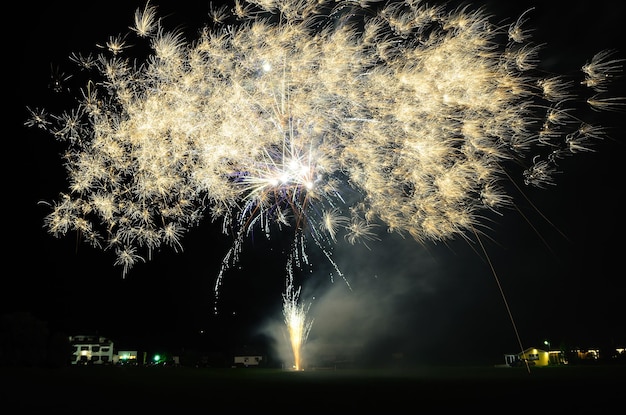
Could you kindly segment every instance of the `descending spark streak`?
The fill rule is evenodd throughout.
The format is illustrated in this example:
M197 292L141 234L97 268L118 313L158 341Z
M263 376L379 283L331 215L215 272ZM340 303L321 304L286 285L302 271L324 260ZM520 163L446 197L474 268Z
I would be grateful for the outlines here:
M289 272L288 282L285 293L283 295L283 309L284 321L287 327L288 335L293 355L294 361L293 369L298 370L302 370L302 351L312 327L313 319L309 319L307 315L311 305L310 303L307 305L298 303L301 288L295 289L293 282L293 278L290 267Z
M136 11L134 34L148 41L152 52L141 66L124 57L128 47L120 38L110 39L98 57L71 54L81 69L94 69L76 108L57 116L35 107L25 125L42 128L67 144L66 163L70 189L53 206L44 223L56 237L75 230L91 244L117 253L116 264L123 267L123 275L163 245L179 250L184 233L206 216L222 223L222 231L233 234L235 243L223 259L216 290L225 271L238 260L243 239L257 228L270 238L274 230L289 227L298 238L310 237L329 259L338 234L350 243L375 239L375 227L411 236L420 243L472 236L486 210L499 212L514 203L501 184L509 161L523 164L525 184L542 187L551 184L562 156L593 150L594 141L604 137L604 128L586 122L579 103L588 103L595 110L620 108L624 101L607 96L607 84L621 72L622 59L615 59L613 51L601 51L583 66L579 82L553 74L545 78L538 72L538 47L529 41L528 14L506 26L493 24L482 9L460 8L450 11L418 1L366 2L346 1L257 0L237 2L230 17L226 7L211 11L214 27L206 26L195 41L187 43L180 32L166 32L156 14L156 6L149 5ZM293 247L306 245L303 239Z

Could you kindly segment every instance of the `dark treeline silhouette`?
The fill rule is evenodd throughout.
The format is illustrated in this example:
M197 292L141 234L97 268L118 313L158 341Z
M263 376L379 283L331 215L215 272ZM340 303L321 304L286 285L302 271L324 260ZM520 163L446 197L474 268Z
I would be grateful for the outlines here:
M5 314L0 317L0 367L55 367L68 365L72 354L71 346L67 335L50 329L45 321L40 320L28 312L14 312Z

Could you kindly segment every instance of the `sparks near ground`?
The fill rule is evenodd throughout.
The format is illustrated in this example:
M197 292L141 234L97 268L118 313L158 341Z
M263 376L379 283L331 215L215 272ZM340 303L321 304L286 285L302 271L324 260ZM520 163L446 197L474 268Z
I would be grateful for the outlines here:
M287 286L283 296L283 311L284 321L287 329L289 341L293 355L293 370L302 370L303 349L313 324L313 319L309 318L308 314L311 304L305 304L299 303L299 299L301 287L295 288L293 280L292 268L289 265L288 270Z
M528 186L549 187L560 170L559 161L576 153L593 151L595 141L605 138L605 128L586 119L588 112L620 109L624 101L609 95L611 81L621 73L622 60L612 51L601 50L584 64L576 77L538 71L540 45L533 42L528 25L533 10L507 23L495 23L485 10L469 6L452 10L416 1L394 2L285 1L236 1L231 5L210 8L211 22L190 42L178 31L168 31L152 3L137 10L130 33L103 41L96 54L75 52L71 57L85 78L77 107L57 115L33 106L27 125L43 128L68 145L65 159L70 188L51 204L51 212L44 221L49 232L59 237L75 231L91 245L114 252L124 275L163 245L180 252L185 233L204 219L220 222L223 232L234 237L232 248L225 253L216 285L217 292L225 272L239 261L243 241L254 232L269 237L287 229L294 237L291 254L296 266L307 262L308 245L318 247L333 265L333 247L340 236L351 244L374 241L381 230L410 236L421 244L459 237L474 241L488 226L481 220L487 210L502 214L516 203L502 185L512 164L523 166L523 179ZM125 57L132 44L145 42L151 52L141 62ZM334 274L344 277L337 265Z

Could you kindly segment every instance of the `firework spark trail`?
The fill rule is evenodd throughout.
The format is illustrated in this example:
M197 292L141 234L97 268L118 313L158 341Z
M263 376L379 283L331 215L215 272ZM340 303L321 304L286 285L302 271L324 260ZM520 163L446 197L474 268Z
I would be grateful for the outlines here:
M302 304L298 302L300 294L301 288L295 289L291 264L290 262L287 270L288 276L286 289L283 295L283 314L288 333L289 342L293 355L294 362L293 369L298 370L302 369L303 348L308 338L314 320L309 318L308 314L311 304Z
M605 137L604 128L585 122L579 103L588 103L596 110L618 110L624 101L607 95L607 84L621 72L621 64L612 51L601 51L584 65L579 79L538 72L540 47L531 42L526 24L532 12L507 25L495 25L482 9L461 8L452 10L415 1L381 3L345 1L257 0L211 10L212 21L193 42L187 42L180 32L165 30L153 4L137 10L132 33L149 44L152 53L139 65L125 57L127 37L110 37L97 57L72 53L71 58L82 69L91 70L77 108L52 116L45 109L29 108L32 115L25 125L40 127L68 145L65 160L70 185L45 218L45 226L55 237L76 231L91 245L115 252L124 274L163 245L181 251L184 234L206 217L221 222L224 233L233 234L235 242L225 256L215 289L220 285L223 273L239 260L243 240L257 229L268 236L287 227L301 240L293 243L294 251L307 245L303 238L310 237L332 263L332 247L340 234L350 243L375 240L378 229L410 235L418 242L441 241L457 237L470 238L487 210L500 212L515 203L502 187L507 162L521 163L525 184L545 187L551 184L560 159L571 154L593 150L594 142Z

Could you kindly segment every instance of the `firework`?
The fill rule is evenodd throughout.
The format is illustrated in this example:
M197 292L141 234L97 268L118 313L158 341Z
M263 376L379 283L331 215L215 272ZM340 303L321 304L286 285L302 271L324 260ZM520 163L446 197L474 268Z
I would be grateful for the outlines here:
M224 272L239 260L243 241L254 231L268 236L287 228L294 236L292 255L297 265L307 261L306 246L310 240L333 262L332 247L341 236L349 243L376 241L379 230L409 235L420 243L470 237L481 229L484 211L501 212L515 203L502 185L509 163L522 165L525 184L542 187L551 185L561 159L577 152L593 151L595 141L604 138L604 128L584 120L581 102L596 110L615 110L624 102L608 95L610 81L620 74L622 61L611 51L601 51L582 66L579 79L538 72L540 47L531 42L526 14L508 24L494 24L483 10L467 7L449 10L415 0L400 2L268 0L237 1L231 6L210 9L211 20L194 41L186 41L181 32L166 30L152 3L137 10L131 34L108 38L97 55L74 53L70 57L88 77L80 93L78 106L56 115L34 107L26 124L44 129L68 145L65 155L69 187L52 205L44 223L51 234L59 237L75 231L94 247L113 251L124 276L136 264L149 259L163 245L180 252L185 233L204 219L216 222L236 241L224 257L216 285L217 290ZM140 64L125 56L131 35L148 45L151 51ZM288 314L300 315L292 302L297 295L287 295Z
M309 319L308 314L311 304L302 304L298 302L300 294L301 287L296 289L293 282L292 268L288 266L288 274L286 290L283 294L283 313L284 319L287 329L289 341L293 355L294 362L293 366L294 370L302 370L302 352L313 324L313 319Z

